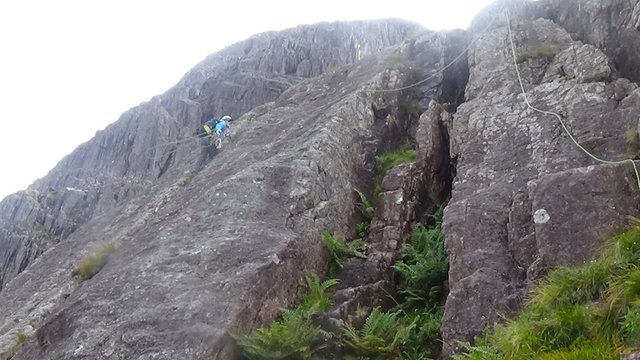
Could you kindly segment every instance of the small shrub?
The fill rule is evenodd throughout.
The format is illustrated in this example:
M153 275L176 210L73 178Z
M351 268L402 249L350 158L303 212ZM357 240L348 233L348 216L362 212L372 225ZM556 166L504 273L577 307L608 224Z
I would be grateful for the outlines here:
M439 308L430 308L424 307L407 314L403 323L411 324L415 324L410 333L407 341L404 347L403 356L404 359L430 359L437 358L441 351L440 336L440 329L442 324L443 310Z
M197 175L197 172L193 170L187 172L183 180L182 179L179 183L180 186L185 186L192 182L193 178Z
M638 348L640 345L640 308L634 307L628 311L621 321L620 325L622 333L622 337L625 343L629 346Z
M110 255L117 249L117 245L114 243L104 243L92 254L85 256L81 261L76 269L72 272L72 276L77 277L82 281L88 280L98 273L106 263Z

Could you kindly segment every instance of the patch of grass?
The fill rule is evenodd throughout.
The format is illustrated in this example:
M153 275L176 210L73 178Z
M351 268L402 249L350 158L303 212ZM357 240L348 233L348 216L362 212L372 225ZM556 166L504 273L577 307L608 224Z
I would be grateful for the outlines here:
M404 148L397 151L389 152L384 153L376 157L376 161L380 171L384 175L389 170L393 167L400 164L413 162L417 160L417 154L415 150L406 148Z
M302 297L300 305L293 309L281 309L282 317L267 327L263 327L245 335L232 334L232 336L242 348L246 357L253 360L292 359L312 359L316 353L325 347L325 340L329 338L329 334L313 323L313 317L320 312L328 310L332 304L329 292L330 288L338 283L338 279L328 279L322 282L316 274L305 276L308 290Z
M85 256L78 265L76 269L72 272L72 276L77 277L81 282L89 279L99 272L106 263L110 255L117 249L117 245L112 242L108 243L105 243L98 247L98 249L92 254Z
M406 144L404 147L396 151L386 152L380 155L376 156L377 171L375 181L375 185L373 195L374 202L382 191L382 186L381 188L382 181L388 170L398 165L417 161L417 154L415 150L409 147L411 146Z
M22 332L17 332L15 335L14 341L12 345L9 349L7 353L2 357L2 360L7 360L13 358L14 355L19 351L29 338L30 337L26 334Z
M476 340L476 346L468 346L469 354L457 355L455 359L620 359L620 354L636 350L640 344L640 227L635 227L609 240L600 257L582 267L571 268L565 267L554 270L534 288L526 306L517 317L495 327Z
M544 58L552 58L558 53L558 49L552 46L543 44L533 49L523 53L517 56L516 63L520 64L527 61L531 59Z

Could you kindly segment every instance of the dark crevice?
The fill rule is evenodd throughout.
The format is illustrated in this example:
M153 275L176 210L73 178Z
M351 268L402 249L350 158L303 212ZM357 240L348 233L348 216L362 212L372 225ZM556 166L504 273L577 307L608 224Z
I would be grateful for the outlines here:
M463 50L466 54L466 50L468 40L465 33L452 32L448 37L449 42L445 48L445 64L453 63L443 71L443 80L438 92L437 101L442 104L449 113L455 113L457 109L465 100L465 89L469 80L470 73L469 72L468 58L465 54L461 56Z

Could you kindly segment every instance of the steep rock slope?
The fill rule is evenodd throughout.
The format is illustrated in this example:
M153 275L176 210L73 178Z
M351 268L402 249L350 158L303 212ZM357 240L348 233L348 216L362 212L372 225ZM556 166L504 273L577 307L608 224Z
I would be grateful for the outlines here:
M90 217L7 284L0 296L0 350L8 349L17 330L33 335L14 359L65 359L232 358L236 350L227 331L245 331L276 317L279 308L291 304L298 297L304 272L324 273L328 261L320 237L324 229L340 234L350 234L357 211L353 201L353 189L371 180L372 157L382 145L378 139L391 139L400 130L412 127L401 116L402 91L379 92L408 85L417 79L433 76L419 88L420 98L456 99L462 94L455 85L467 79L448 78L436 70L462 52L461 36L428 33L395 49L383 49L377 28L385 34L408 34L415 25L382 23L367 29L375 56L345 55L345 62L356 61L351 66L330 68L324 76L308 79L292 76L295 84L280 92L274 101L255 107L267 98L239 100L241 107L251 108L234 127L233 141L190 181L184 175L195 156L195 144L175 144L176 152L156 150L168 165L164 171L153 172L156 163L144 155L163 141L180 139L198 125L204 112L218 114L217 107L228 104L203 90L224 88L237 69L217 70L218 63L227 64L221 55L214 55L190 72L177 87L128 113L138 114L134 121L124 117L62 162L71 168L83 159L94 159L91 171L125 182L130 174L136 180L122 184L70 175L60 166L35 186L58 183L66 192L79 192L65 181L77 178L100 186L100 198ZM69 276L81 258L106 241L119 243L119 247L96 277L79 284ZM124 130L133 123L152 131L167 131L139 146ZM381 119L372 112L372 103L388 105L389 114ZM343 50L336 50L331 60L312 59L311 64L332 64ZM157 121L170 123L173 130L154 130ZM233 51L258 48L242 43L232 46ZM389 59L399 59L404 65L390 65ZM222 52L235 60L235 53L227 49ZM218 79L220 86L205 85ZM110 142L118 146L94 146ZM103 189L114 189L106 197Z
M581 17L594 2L551 2L549 8L537 2L515 0L497 2L477 17L470 30L469 68L470 76L465 95L466 101L457 109L451 129L451 156L457 160L457 176L454 181L451 201L445 211L443 228L450 260L450 293L447 299L442 332L446 355L456 351L456 340L471 341L483 328L517 311L521 304L528 285L554 266L582 264L593 257L601 246L603 237L622 228L626 215L637 215L640 192L631 163L603 164L595 161L580 150L563 131L556 117L537 112L527 107L519 85L514 63L518 63L529 100L535 107L559 113L579 143L597 156L611 160L619 160L631 157L625 133L637 129L640 109L640 92L637 85L622 77L627 71L613 66L606 54L597 46L616 52L637 52L632 43L615 42L616 33L607 33L604 43L584 44L573 37L561 24L581 24L585 41L594 38L587 33L593 22L612 29L619 21L618 17L607 17L605 12L586 19ZM629 7L629 11L637 9L637 2L607 1L611 8ZM514 62L506 16L510 16L517 55ZM624 23L637 23L638 17L626 19ZM582 10L569 13L572 3ZM558 24L549 19L561 19Z
M177 85L166 93L125 112L120 119L66 157L45 177L37 181L25 191L9 196L0 203L0 289L51 245L66 237L91 218L102 215L132 198L139 196L153 183L170 184L183 174L197 154L197 141L192 137L201 123L213 116L228 114L238 116L259 105L276 99L288 88L304 79L358 60L406 38L420 29L419 25L398 21L390 21L321 24L314 26L302 26L285 31L259 34L210 56L191 70Z

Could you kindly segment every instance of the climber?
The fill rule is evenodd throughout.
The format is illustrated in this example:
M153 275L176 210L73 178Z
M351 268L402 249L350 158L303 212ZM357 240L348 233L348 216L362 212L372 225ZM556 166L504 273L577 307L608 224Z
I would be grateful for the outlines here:
M223 141L227 135L226 133L233 119L230 116L226 115L217 120L214 118L204 123L199 135L200 139L200 155L196 165L196 171L200 171L208 161L216 155L218 149L220 149Z
M212 129L213 132L219 136L216 142L216 148L218 149L222 147L223 140L225 140L226 132L233 120L230 116L226 115L220 119L216 121L214 126ZM209 127L211 129L210 124Z

